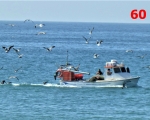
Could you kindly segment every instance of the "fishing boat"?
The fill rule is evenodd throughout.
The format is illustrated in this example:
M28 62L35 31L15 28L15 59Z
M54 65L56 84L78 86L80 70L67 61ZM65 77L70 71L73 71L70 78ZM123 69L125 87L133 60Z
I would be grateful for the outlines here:
M133 77L130 72L130 70L127 66L126 68L123 62L119 63L118 62L117 60L111 60L110 62L106 62L105 66L104 67L104 73L102 77L99 77L99 79L92 79L96 77L94 76L85 80L84 75L85 74L91 75L90 74L89 72L84 72L79 70L79 65L77 70L73 65L67 63L66 65L61 65L59 69L57 69L55 76L54 74L55 80L57 77L61 79L60 80L59 84L62 85L68 85L80 87L115 87L123 87L121 88L128 87L133 87L137 86L138 81L140 77L139 76Z

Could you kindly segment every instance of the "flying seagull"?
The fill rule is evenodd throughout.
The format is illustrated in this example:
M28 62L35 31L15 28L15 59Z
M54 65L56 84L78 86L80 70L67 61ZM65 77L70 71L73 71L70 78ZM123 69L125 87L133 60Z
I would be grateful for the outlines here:
M22 58L23 54L18 54L18 58Z
M35 35L46 34L46 32L45 32L39 32Z
M19 53L20 49L13 48L13 50L17 53Z
M93 58L97 58L99 55L95 53L93 56Z
M23 67L19 67L19 68L14 71L17 72Z
M92 29L88 29L90 30L89 34L91 35L94 29L94 26Z
M19 78L15 76L10 76L9 79L16 78L18 81L19 79Z
M133 52L133 50L126 50L126 52Z
M43 84L45 85L49 82L47 81L43 82Z
M7 84L5 80L3 80L2 79L1 84L5 84L6 83Z
M99 41L97 40L96 44L97 42L97 46L100 46L103 41L101 40Z
M52 46L48 48L46 47L44 47L42 48L47 49L47 51L52 51L52 49L56 46Z
M148 54L144 54L146 55L136 56L142 59Z
M82 36L85 40L86 42L84 43L88 44L90 39L91 39L91 37L88 39L83 36Z
M11 46L7 48L3 46L2 48L4 49L7 54L10 50L10 49L14 47L14 45Z
M24 23L28 21L32 21L30 22L35 23L30 19L26 19L24 22Z
M75 71L79 71L80 64L76 67L72 66L72 67Z
M16 26L14 25L16 24L5 24L11 26L12 27Z
M46 25L44 24L37 24L36 23L35 28L40 27L42 27Z

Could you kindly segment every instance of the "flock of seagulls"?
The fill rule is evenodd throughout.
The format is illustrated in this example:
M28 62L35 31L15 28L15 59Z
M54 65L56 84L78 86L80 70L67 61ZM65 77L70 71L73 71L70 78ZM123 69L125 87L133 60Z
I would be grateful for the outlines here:
M15 52L16 54L17 52L18 57L21 58L22 58L22 54L20 54L20 49L18 49L14 48L14 45L12 45L8 47L4 46L1 47L4 49L5 53L7 53L7 54L11 51L9 50L14 50ZM6 80L7 80L15 78L15 79L19 80L19 78L15 76L10 76L7 78L9 79L3 80L2 79L1 84L4 84L6 83L9 84L13 82L9 82L7 83ZM14 71L14 72L18 72L22 67L19 68L15 70ZM2 67L0 69L1 70L4 68Z
M89 29L89 33L90 37L88 38L86 38L85 36L81 36L84 38L86 44L89 44L89 42L92 38L92 34L94 30L94 26L92 29ZM100 46L103 42L103 40L97 40L96 43L97 46ZM96 53L94 53L93 58L98 58L99 55Z
M20 50L22 50L20 48L16 49L18 48L14 48L14 45L12 45L8 47L4 46L1 47L4 49L5 53L8 53L12 50L16 51L14 52L17 53L18 57L18 58L22 58L23 54L20 54ZM4 83L9 84L13 83L11 82L6 82L6 80L13 79L17 79L19 82L19 78L16 76L9 76L8 79L3 80L2 79L1 84L6 84ZM50 50L51 52L54 47L55 49L55 46L50 46L52 47L42 47L45 49L50 52ZM22 69L22 67L20 67L14 70L15 73ZM44 86L48 81L47 80L47 82L43 82ZM77 70L79 68L73 68ZM2 67L0 69L1 70L4 68Z
M23 56L24 55L20 53L21 49L19 48L14 48L14 45L12 45L8 47L4 46L2 46L2 47L7 54L8 52L9 54L10 50L14 50L18 56L18 58L22 58ZM83 36L82 37L85 41L86 44L89 44L91 39L92 39L92 35L94 30L94 28L93 26L90 30L89 28L89 35L91 36L87 37ZM35 28L39 28L37 27L41 28L45 26L46 25L42 23L38 24L34 24L36 23L30 19L26 19L25 21L24 19L24 23L28 22L32 22L33 23ZM42 47L45 49L49 52L52 51L53 48L55 48L55 46L52 46L48 47ZM95 42L97 46L101 46L103 42L103 40L98 40ZM11 76L7 78L10 79L15 79L19 80L20 79L16 76ZM41 31L43 32L39 32L35 35L44 35L47 33L45 32ZM93 56L93 58L97 58L100 56L96 53L94 53ZM77 67L73 67L74 70L77 71L79 70L80 63ZM20 67L14 70L15 73L22 69L22 67ZM143 59L146 55L145 53L145 55L137 56L139 58ZM16 25L14 24L5 24L10 26L13 27ZM133 50L126 50L126 52L130 52L133 53ZM2 84L3 84L7 82L4 80L2 80L1 83ZM48 83L48 81L42 83L44 84L44 85ZM150 66L146 66L146 67L150 69ZM2 67L0 69L1 70L4 68ZM11 83L10 81L9 83Z

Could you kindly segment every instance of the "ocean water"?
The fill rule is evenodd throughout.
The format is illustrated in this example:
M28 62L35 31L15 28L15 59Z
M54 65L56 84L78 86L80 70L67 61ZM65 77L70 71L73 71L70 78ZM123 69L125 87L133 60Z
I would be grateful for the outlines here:
M42 22L35 21L34 24L32 22L16 21L0 21L0 64L0 81L4 80L7 82L12 82L12 84L8 84L0 85L0 120L68 120L142 120L150 120L150 71L147 67L150 63L149 47L150 45L150 24L132 24L110 23L92 23L44 22L45 26L41 28L34 28L34 25ZM84 78L89 78L96 73L99 68L104 72L104 65L112 59L115 59L129 67L132 75L141 77L137 87L121 89L121 87L110 86L110 87L84 88L73 86L66 87L57 84L59 80L54 80L53 76L59 65L66 63L67 49L69 54L68 59L70 63L76 66L80 63L80 70L87 72L90 72L90 75L85 75ZM12 49L6 54L2 46L8 47L14 44L14 48L20 48L20 54L23 54L22 58L18 58L16 52ZM42 47L49 47L51 46L55 46L50 53ZM82 36L89 38L91 36L89 44L86 44ZM96 45L96 40L104 40L100 47ZM89 35L89 31L94 26L93 36ZM94 53L100 54L97 59L92 58ZM46 35L35 35L39 32L46 32ZM9 79L10 76L16 76L20 79ZM43 81L48 81L48 85L43 85ZM13 71L21 67L21 69L16 72ZM14 28L8 24L15 24ZM126 50L133 50L133 52L126 52ZM144 55L144 58L137 57Z

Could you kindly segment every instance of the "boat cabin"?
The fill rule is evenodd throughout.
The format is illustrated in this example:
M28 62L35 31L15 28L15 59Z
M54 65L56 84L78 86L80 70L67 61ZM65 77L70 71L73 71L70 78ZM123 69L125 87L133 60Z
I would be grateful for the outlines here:
M59 78L60 78L64 81L74 81L83 80L83 74L82 73L78 73L78 71L75 71L73 68L73 66L69 66L65 67L61 67L61 69L56 70L59 71Z
M106 62L104 76L105 79L109 79L112 80L118 78L118 79L122 78L120 79L125 78L130 78L131 77L129 68L127 66L127 69L123 63L120 63L120 64L116 61L118 60L111 60L111 62Z

